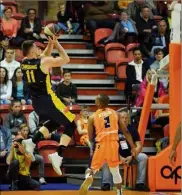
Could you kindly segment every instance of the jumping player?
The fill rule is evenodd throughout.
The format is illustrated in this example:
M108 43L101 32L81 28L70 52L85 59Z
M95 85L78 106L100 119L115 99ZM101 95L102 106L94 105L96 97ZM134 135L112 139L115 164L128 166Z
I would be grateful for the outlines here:
M120 162L119 157L119 137L118 133L119 127L125 136L128 142L131 146L131 152L133 156L136 156L136 149L130 134L126 127L122 121L121 117L112 109L108 108L109 98L107 95L98 95L96 99L96 105L99 109L88 119L88 130L89 140L92 141L94 133L96 135L95 140L94 152L93 155L90 168L92 169L87 175L86 173L86 178L79 191L79 195L86 195L93 181L93 175L102 167L105 162L107 163L112 174L114 183L117 189L117 195L122 195L122 179L119 170L119 166Z
M24 140L23 142L26 146L27 151L33 154L35 144L39 141L42 136L46 139L49 135L49 133L55 130L61 126L59 125L64 125L65 130L60 140L60 144L57 151L49 156L49 160L50 160L56 173L62 175L60 167L62 163L63 156L63 152L70 142L75 129L75 124L74 120L76 116L70 112L69 112L67 108L54 93L52 89L49 72L51 68L55 67L59 67L64 64L68 63L70 59L63 48L56 39L55 35L51 40L50 36L48 46L43 53L39 58L38 50L34 42L35 41L25 41L22 46L23 55L26 56L21 64L21 68L25 77L25 79L28 83L28 87L30 94L32 97L32 104L35 111L39 116L40 121L45 121L43 125L35 135L32 139ZM56 48L59 54L59 57L55 58L45 55L52 52L53 48Z

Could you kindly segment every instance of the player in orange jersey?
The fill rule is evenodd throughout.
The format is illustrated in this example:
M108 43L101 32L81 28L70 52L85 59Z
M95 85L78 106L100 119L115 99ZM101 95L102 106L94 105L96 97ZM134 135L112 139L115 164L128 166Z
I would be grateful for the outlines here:
M136 149L130 134L118 113L108 107L109 99L108 95L98 95L96 99L96 105L98 109L90 118L89 116L88 125L88 130L89 140L91 141L93 140L93 136L95 133L95 138L94 151L90 167L91 171L87 174L86 173L86 178L84 182L80 188L79 193L81 195L86 195L93 181L93 176L103 165L106 162L108 165L112 174L114 183L117 189L117 195L122 195L122 179L119 170L119 166L120 162L119 157L119 137L118 133L119 127L125 136L128 142L131 146L131 152L133 156L136 156Z
M89 115L88 106L84 105L82 107L81 105L81 110L80 114L81 116L79 120L77 122L77 129L79 134L82 135L80 139L80 142L82 145L89 146L89 147L92 153L92 148L90 140L89 142L88 131L88 119Z

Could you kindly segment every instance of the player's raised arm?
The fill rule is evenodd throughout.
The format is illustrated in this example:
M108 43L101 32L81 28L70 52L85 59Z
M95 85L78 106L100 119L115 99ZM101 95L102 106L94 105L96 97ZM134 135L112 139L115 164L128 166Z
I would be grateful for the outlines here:
M57 40L57 39L54 35L52 42L53 40L54 46L58 51L59 55L60 56L55 58L51 57L46 57L42 58L41 63L41 67L43 71L43 72L48 73L50 68L55 67L60 67L65 64L67 64L70 60L69 56L67 54L64 49L59 43Z
M130 145L131 147L131 152L133 156L136 156L137 154L136 147L131 136L131 135L127 129L126 125L124 124L121 117L119 113L118 112L119 127L121 130L126 139Z

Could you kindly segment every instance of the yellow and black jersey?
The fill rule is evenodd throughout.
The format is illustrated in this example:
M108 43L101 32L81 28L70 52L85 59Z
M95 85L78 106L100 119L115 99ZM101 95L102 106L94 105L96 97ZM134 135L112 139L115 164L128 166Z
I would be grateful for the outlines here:
M21 64L21 69L23 73L24 77L24 79L28 84L29 92L31 96L35 96L44 95L48 94L48 88L50 84L50 75L48 74L43 73L41 69L41 59L24 59Z

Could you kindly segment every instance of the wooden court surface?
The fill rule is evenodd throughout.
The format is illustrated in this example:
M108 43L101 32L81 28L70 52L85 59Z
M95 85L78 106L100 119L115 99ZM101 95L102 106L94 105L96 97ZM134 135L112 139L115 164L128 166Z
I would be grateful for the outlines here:
M24 191L19 192L21 191L13 192L1 192L0 191L1 195L79 195L78 191L62 191L58 190L60 191L26 191L22 192ZM123 195L180 195L180 193L171 193L157 192L153 193L145 192L127 191L124 191ZM90 195L116 195L116 192L114 191L107 192L95 191L91 191L87 194Z

